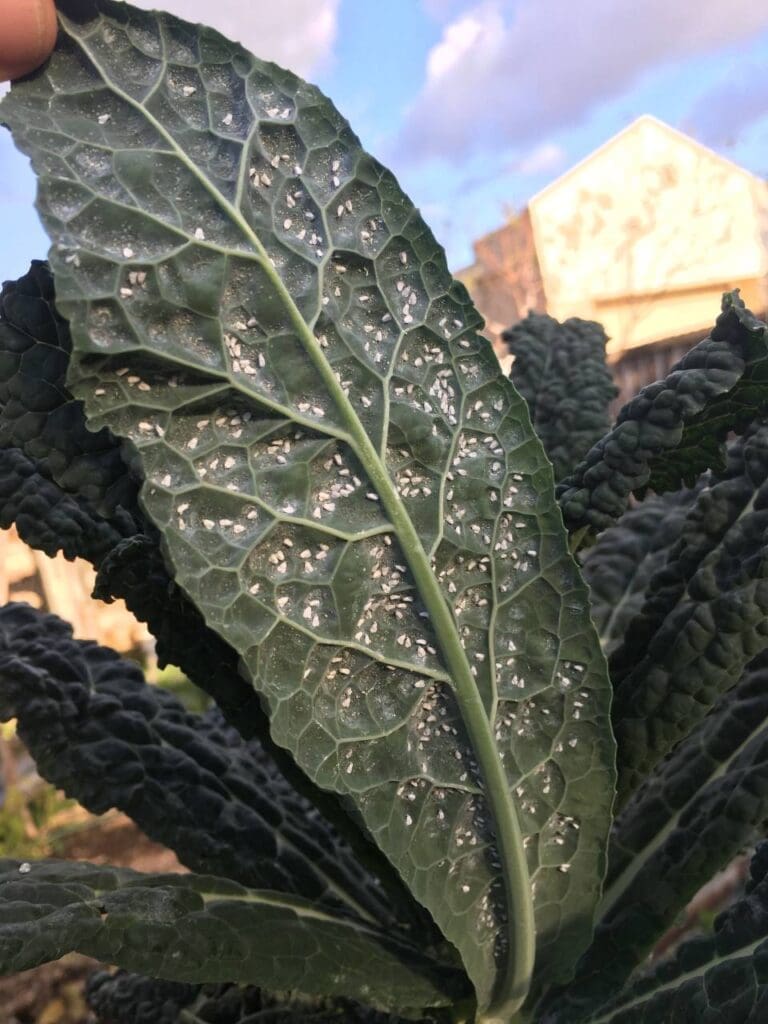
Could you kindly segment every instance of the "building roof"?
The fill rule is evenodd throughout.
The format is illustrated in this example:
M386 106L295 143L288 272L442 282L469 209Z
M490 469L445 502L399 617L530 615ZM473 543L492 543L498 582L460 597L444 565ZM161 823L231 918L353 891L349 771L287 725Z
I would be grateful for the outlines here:
M588 154L542 188L529 199L529 206L561 184L586 164L621 142L628 135L643 127L652 126L672 139L689 147L695 148L709 157L725 165L732 171L747 176L752 180L763 181L759 177L728 158L723 156L691 136L650 114L642 114L595 149L591 150Z

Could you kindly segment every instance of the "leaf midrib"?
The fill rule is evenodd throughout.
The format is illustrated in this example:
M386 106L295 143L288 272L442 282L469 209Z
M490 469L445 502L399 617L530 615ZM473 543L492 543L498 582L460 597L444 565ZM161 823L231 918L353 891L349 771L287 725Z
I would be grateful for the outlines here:
M479 1020L508 1020L521 1008L530 987L535 951L535 925L527 864L517 812L496 747L490 724L453 619L416 530L381 459L315 337L269 259L260 240L243 216L212 184L170 134L144 106L115 85L80 36L69 30L67 18L58 12L60 21L75 43L82 48L101 77L122 100L139 111L172 148L178 158L245 235L286 310L304 348L317 369L348 428L353 448L369 475L390 518L435 630L435 635L453 679L454 690L485 784L485 796L494 821L501 862L507 869L502 872L506 898L508 953L507 969L496 984L493 1000ZM253 132L243 143L238 191L245 180L243 172ZM253 109L254 128L260 123Z

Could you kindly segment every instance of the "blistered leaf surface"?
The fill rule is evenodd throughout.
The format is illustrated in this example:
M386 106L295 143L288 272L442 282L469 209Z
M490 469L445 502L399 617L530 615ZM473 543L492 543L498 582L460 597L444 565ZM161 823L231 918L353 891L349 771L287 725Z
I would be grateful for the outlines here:
M17 280L4 282L0 295L0 446L18 448L36 464L39 473L56 484L66 493L85 501L106 520L114 519L118 525L130 516L140 523L141 515L137 506L138 476L123 459L120 441L105 428L95 433L87 429L82 405L67 389L65 382L71 347L68 325L55 308L53 278L47 263L35 260L26 274Z
M109 521L101 517L87 500L68 494L40 472L39 464L19 449L0 447L0 528L5 529L15 525L21 538L30 546L52 556L61 551L67 559L84 558L97 565L136 528L133 517L119 510Z
M558 486L558 497L569 530L587 528L596 532L611 526L625 511L631 493L641 496L649 488L658 493L677 490L684 484L691 486L706 469L723 469L723 444L729 432L742 430L768 407L768 348L766 342L766 325L747 310L737 290L723 295L722 310L710 335L688 352L663 380L648 385L620 411L615 427L592 448L572 474Z
M303 996L296 992L273 994L252 986L195 986L162 981L121 971L114 973L99 970L88 978L85 994L88 1006L98 1017L99 1024L191 1024L214 1021L218 1024L342 1024L405 1024L401 1017L380 1012L351 1001L338 998ZM422 1024L441 1024L450 1018L437 1009L429 1014Z
M603 867L612 785L607 679L580 579L567 551L549 465L532 432L525 405L499 369L463 287L452 282L439 246L391 175L366 153L327 98L289 73L259 61L215 32L100 1L94 17L65 21L57 52L39 76L14 88L2 111L40 177L39 211L56 244L52 252L60 309L70 321L76 352L72 386L94 419L135 444L147 478L142 502L159 527L178 582L242 659L269 706L274 737L318 784L353 798L373 836L461 953L490 1019L509 1016L525 994L532 957L531 894L535 902L540 968L549 978L566 973L587 940Z
M749 662L768 645L768 589L766 549L768 542L768 424L758 421L739 439L729 445L727 470L706 480L680 526L678 537L646 587L646 598L640 613L629 623L623 641L610 656L611 676L616 690L611 715L618 740L619 804L623 804L656 763L701 720L719 697L737 683Z
M635 507L627 511L615 525L601 534L596 543L585 552L582 571L590 589L591 614L606 654L610 655L622 644L628 630L642 612L646 599L648 586L657 571L665 565L671 548L677 540L690 507L696 497L697 489L686 490L647 498Z
M0 607L0 719L15 719L17 732L34 758L40 775L98 815L114 806L130 816L150 838L173 849L183 864L197 873L219 874L248 886L297 894L329 909L381 924L396 924L383 891L360 867L352 851L306 800L293 789L257 738L247 744L223 724L218 709L201 716L187 711L175 696L159 687L146 685L139 667L95 643L73 640L70 625L21 603Z
M764 652L750 665L738 685L724 696L700 724L647 779L614 823L609 848L609 869L594 940L578 965L574 981L551 998L572 1007L574 1019L578 1019L577 1007L602 1002L620 987L677 919L694 895L755 840L768 811L768 655Z
M768 953L768 844L761 843L753 859L747 893L716 919L713 934L697 936L682 943L672 958L661 962L630 983L616 996L597 1009L577 1011L565 1001L540 1018L542 1024L660 1024L689 1024L692 1020L706 1024L763 1024L768 1006L768 972L766 968Z
M556 482L563 479L610 428L609 406L617 391L605 362L606 334L601 324L572 317L562 323L547 315L530 312L525 318L501 334L514 357L510 376L528 405L534 429L553 465Z

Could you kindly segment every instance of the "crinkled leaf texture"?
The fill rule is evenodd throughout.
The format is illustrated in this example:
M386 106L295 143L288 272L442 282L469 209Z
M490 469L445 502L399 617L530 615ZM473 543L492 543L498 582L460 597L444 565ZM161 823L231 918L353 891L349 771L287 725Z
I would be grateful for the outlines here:
M51 236L59 309L70 321L74 347L71 384L93 421L134 442L147 477L141 501L160 529L176 580L242 660L271 713L273 735L319 785L351 797L374 838L461 953L486 1019L508 1020L527 992L536 926L540 969L547 980L567 976L588 939L603 870L614 777L606 670L589 617L586 590L568 553L548 462L532 431L525 404L499 370L464 288L451 280L441 249L390 173L363 151L346 123L319 91L206 29L101 0L91 5L63 3L58 48L45 68L10 91L1 112L40 177L38 208Z
M612 430L591 449L570 477L558 485L558 497L569 531L587 528L596 533L612 525L626 510L630 494L641 496L649 489L661 493L692 485L704 470L723 468L723 444L729 432L740 431L768 409L768 347L766 341L766 325L747 310L737 290L723 295L722 310L710 335L685 355L664 380L648 385L622 409Z
M590 601L592 616L606 654L610 656L624 641L625 635L642 611L646 599L648 586L657 571L665 565L671 548L677 540L684 521L700 487L706 486L704 476L696 487L658 496L650 496L626 512L615 526L601 533L596 543L585 551L582 572L590 588Z
M600 323L572 317L562 323L547 315L530 312L527 317L501 334L514 357L510 376L528 405L534 429L553 465L556 482L563 479L610 428L609 405L618 393L605 362L606 333Z
M562 1002L541 1018L541 1024L689 1024L763 1024L768 1015L768 843L761 843L752 861L747 893L715 920L714 934L698 936L683 942L672 958L664 961L629 983L620 993L596 1009L582 1008L580 1012L566 1002Z
M551 1001L572 1006L575 1020L579 1005L596 1005L618 990L631 972L635 970L697 892L759 835L768 812L768 651L755 658L736 688L725 695L693 733L650 775L615 822L609 847L609 871L593 944L580 960L575 977L566 988L553 994Z
M729 446L725 472L708 477L677 527L679 532L664 561L648 581L642 610L627 626L623 640L610 655L610 672L615 691L611 715L618 743L618 799L620 808L666 753L690 732L722 694L734 687L753 658L768 646L768 421L758 421Z
M26 274L17 280L4 282L0 297L0 448L19 448L36 465L41 475L53 481L67 493L85 502L106 520L116 519L118 525L132 517L140 524L142 517L137 505L139 473L124 460L121 443L106 428L94 433L86 428L82 402L75 400L64 384L72 344L68 325L55 308L53 278L47 263L35 260Z
M85 989L86 1003L95 1016L99 1024L181 1024L179 1019L182 1011L192 1005L199 997L202 986L147 977L120 970L114 973L98 969L87 978Z
M16 719L18 733L35 759L40 775L98 815L115 806L129 815L149 837L173 849L185 866L198 873L218 873L253 888L267 888L302 896L325 908L384 925L396 925L382 888L361 869L352 851L306 801L290 785L256 738L246 744L222 722L218 709L201 716L186 711L176 697L161 688L146 685L139 667L96 643L73 640L70 626L55 616L43 614L22 603L0 607L0 720Z
M19 449L0 447L0 528L7 529L15 524L22 539L32 547L53 556L60 551L69 559L82 557L98 565L136 529L133 518L120 512L108 521L99 516L87 500L66 493L56 484L41 474L38 464Z
M0 973L22 971L74 951L132 970L173 981L257 983L273 990L293 989L310 994L350 996L382 1009L402 1010L411 1007L439 1006L450 1003L455 975L423 956L412 946L351 918L336 916L299 897L265 890L247 889L230 880L210 876L149 874L80 862L52 861L24 862L0 859Z
M692 490L648 499L602 535L586 557L585 574L592 588L593 613L605 647L611 654L611 676L618 690L613 712L619 737L620 793L626 804L613 825L609 847L609 869L595 936L568 987L552 993L547 1005L571 1006L575 1021L579 1005L596 1005L623 984L694 894L751 842L768 813L768 656L765 623L766 488L768 484L768 424L759 420L728 446L725 471L706 473ZM649 773L648 766L671 747L671 752Z

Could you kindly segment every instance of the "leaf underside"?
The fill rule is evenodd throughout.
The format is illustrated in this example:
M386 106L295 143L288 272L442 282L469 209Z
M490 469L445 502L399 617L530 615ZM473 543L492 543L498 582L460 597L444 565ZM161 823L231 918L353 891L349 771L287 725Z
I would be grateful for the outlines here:
M0 860L0 972L20 972L73 951L135 971L172 981L257 983L273 990L293 989L311 994L346 995L385 1009L446 1005L452 1000L452 976L408 946L348 918L335 917L298 897L262 890L247 889L234 882L213 876L145 874L126 869L77 862Z
M509 1017L526 993L534 943L529 901L533 892L539 967L548 979L566 976L589 937L605 859L613 776L607 678L581 581L567 549L548 464L520 398L499 370L463 287L450 280L443 253L393 177L366 153L327 98L292 75L258 60L212 31L103 0L80 20L63 19L57 51L41 73L14 87L1 112L40 178L38 209L52 239L59 309L70 321L74 348L70 384L93 420L134 443L146 474L142 505L161 530L175 578L219 634L236 650L270 710L273 734L317 784L352 798L376 841L461 953L488 1020Z
M237 652L206 625L202 615L172 580L161 551L158 531L140 509L137 497L142 473L125 445L106 428L93 435L88 429L82 402L75 400L64 380L71 350L69 326L56 311L54 281L47 263L33 260L30 270L17 281L5 281L0 298L0 443L19 443L23 447L0 447L0 526L15 525L25 543L52 556L61 550L66 558L86 558L98 571L93 595L107 602L120 597L139 621L146 622L154 638L159 665L175 664L216 700L227 719L245 738L258 736L283 775L350 839L357 853L375 875L386 880L388 894L404 919L415 918L423 929L432 927L423 910L417 908L392 868L337 803L336 797L319 790L269 738L267 722L254 689L240 677Z

